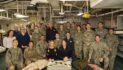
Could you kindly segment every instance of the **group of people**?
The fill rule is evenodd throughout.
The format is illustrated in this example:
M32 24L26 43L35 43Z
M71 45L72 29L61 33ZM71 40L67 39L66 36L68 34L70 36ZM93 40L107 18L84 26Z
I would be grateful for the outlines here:
M113 70L114 63L117 51L117 48L119 43L117 35L114 34L114 30L113 28L105 29L103 22L99 22L97 28L93 29L90 23L84 24L83 25L72 22L74 23L71 23L68 22L64 24L58 24L48 23L47 25L43 24L33 24L29 26L25 27L21 27L20 30L16 29L12 30L9 30L6 37L3 38L3 46L7 48L6 57L6 68L9 70L31 70L40 69L38 70L44 69L47 65L49 61L60 60L66 61L71 60L72 60L72 67L73 67L77 70L82 70L83 68L83 63L85 62L88 64L93 64L89 66L92 67L94 66L92 65L96 65L96 66L105 70L108 68L110 68L110 70Z

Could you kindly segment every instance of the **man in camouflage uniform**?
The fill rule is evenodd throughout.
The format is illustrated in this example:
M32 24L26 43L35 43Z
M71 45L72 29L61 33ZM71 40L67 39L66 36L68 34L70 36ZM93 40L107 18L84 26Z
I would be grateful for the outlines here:
M95 38L95 32L91 30L91 25L90 24L86 24L86 29L87 29L83 34L83 49L84 59L88 59L88 55L91 43L94 42Z
M76 27L75 23L72 23L71 25L70 32L72 37L74 38L75 33L76 31Z
M65 37L65 32L63 24L62 26L61 24L58 31L60 35L60 39L64 39L65 38L64 35Z
M85 62L84 61L86 60L83 60L83 54L82 50L83 52L82 48L83 50L83 45L82 40L83 42L82 36L83 38L83 31L82 33L81 28L78 24L77 28L77 32L76 30L74 37L74 40L75 44L74 42L75 48L74 46L75 54L76 58L74 59L73 60L73 66L78 70L82 70L82 69L84 66Z
M95 39L97 40L91 44L89 52L89 57L88 62L89 62L99 65L97 66L101 66L101 62L102 64L104 61L104 69L107 69L109 64L109 58L108 57L109 53L109 49L106 43L102 41L101 40L100 36L98 35L96 35Z
M34 62L39 59L39 57L35 47L34 46L33 42L31 41L30 40L29 45L25 50L24 52L25 64L27 65L33 62Z
M39 31L40 35L44 35L45 37L46 33L46 29L44 24L42 23L40 27L39 26Z
M98 28L96 30L96 34L100 35L102 40L104 40L105 36L106 38L107 31L108 30L104 29L104 24L101 22L98 23Z
M59 32L58 34L57 32L55 36L56 38L54 41L55 48L59 48L61 46L61 42L62 42L59 36Z
M83 32L82 33L81 28L78 24L77 29L77 30L74 37L74 40L75 44L74 42L75 47L74 48L76 57L78 58L82 58L82 45L83 47L82 42L83 38L82 40Z
M39 38L41 35L38 27L36 25L33 33L32 31L32 41L33 39L35 46L37 42L38 42Z
M65 26L65 33L70 32L71 28L69 27L71 27L69 22L68 22L64 24Z
M46 41L45 42L45 38L43 34L40 38L39 42L36 44L36 48L38 55L42 58L44 58L46 54L46 49L48 45Z
M23 66L23 57L22 50L16 46L18 46L18 41L17 40L13 40L13 47L9 49L8 50L6 54L6 62L8 70L15 70L15 67L17 70L21 70Z
M119 43L118 38L116 35L114 35L113 29L109 29L109 32L106 37L106 43L107 43L110 50L110 55L109 56L110 60L109 65L110 69L113 70L113 66L114 66L115 59L117 52L117 48Z

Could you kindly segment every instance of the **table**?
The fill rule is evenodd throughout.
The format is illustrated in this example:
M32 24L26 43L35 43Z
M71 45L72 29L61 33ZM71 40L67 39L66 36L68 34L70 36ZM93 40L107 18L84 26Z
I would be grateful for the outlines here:
M65 62L61 60L57 61L48 62L47 70L72 70L71 61L67 61Z

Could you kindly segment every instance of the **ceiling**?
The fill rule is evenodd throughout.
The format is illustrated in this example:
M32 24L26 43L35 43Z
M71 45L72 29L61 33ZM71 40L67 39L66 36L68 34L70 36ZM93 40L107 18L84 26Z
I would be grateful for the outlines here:
M91 7L94 8L123 8L123 0L90 0L91 4Z
M20 13L27 15L35 15L39 14L43 16L44 17L46 17L50 15L50 16L54 17L58 17L60 16L59 13L60 11L64 11L65 12L65 16L75 15L81 11L87 11L87 4L86 0L0 0L0 8L4 8L4 9L8 10L10 18L12 15L10 14L16 13L18 11ZM113 11L119 9L118 5L121 6L123 6L123 0L118 0L120 1L116 0L90 0L89 5L91 6L89 7L88 8L90 13L94 15L97 14L101 14ZM30 9L32 9L33 10L28 10L28 6L31 4L37 5L36 6L37 10L36 11L34 7ZM95 4L92 6L93 1L101 1L97 3L96 2L93 2L97 4ZM104 8L109 8L107 9ZM47 13L44 13L45 12Z

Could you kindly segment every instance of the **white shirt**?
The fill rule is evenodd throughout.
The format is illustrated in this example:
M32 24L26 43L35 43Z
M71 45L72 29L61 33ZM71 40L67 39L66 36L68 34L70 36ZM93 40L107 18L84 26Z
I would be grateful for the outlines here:
M16 37L8 38L10 37L4 37L3 40L3 46L7 48L11 48L12 47L12 43L15 38L16 40Z

